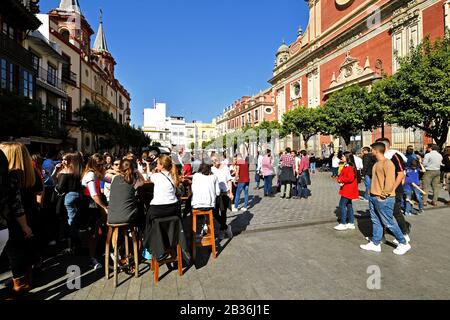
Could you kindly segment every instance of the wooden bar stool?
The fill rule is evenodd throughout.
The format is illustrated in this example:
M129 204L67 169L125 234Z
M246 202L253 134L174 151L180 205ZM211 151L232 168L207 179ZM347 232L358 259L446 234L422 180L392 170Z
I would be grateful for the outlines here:
M170 257L161 261L159 261L153 256L152 255L151 265L151 269L153 272L154 283L158 285L159 279L159 268L164 265L167 265L172 263L177 262L179 276L183 276L183 260L182 249L180 245L178 244L175 253L175 250L169 250L165 253L171 256Z
M138 252L139 244L137 232L135 227L128 224L108 224L108 232L106 241L105 254L105 274L106 280L110 280L109 279L110 274L109 269L110 247L111 241L114 249L114 274L115 288L118 284L118 265L119 261L118 244L118 239L121 231L124 237L125 246L125 250L127 265L130 266L129 253L128 229L131 228L131 233L133 245L135 276L137 279L139 276L139 254Z
M195 263L196 255L196 251L197 247L205 247L212 246L212 254L215 260L217 255L216 252L216 246L215 235L214 224L213 211L211 210L207 211L203 211L195 209L193 209L192 213L193 223L192 221L193 233L193 260ZM208 235L202 238L201 241L197 241L197 216L207 216L209 220L208 227L209 227L209 231Z

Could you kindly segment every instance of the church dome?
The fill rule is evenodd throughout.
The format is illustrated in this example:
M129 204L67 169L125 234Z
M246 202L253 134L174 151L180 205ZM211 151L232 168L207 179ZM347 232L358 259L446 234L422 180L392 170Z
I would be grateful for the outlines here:
M283 53L289 53L289 48L283 41L283 43L279 48L277 51L277 55Z

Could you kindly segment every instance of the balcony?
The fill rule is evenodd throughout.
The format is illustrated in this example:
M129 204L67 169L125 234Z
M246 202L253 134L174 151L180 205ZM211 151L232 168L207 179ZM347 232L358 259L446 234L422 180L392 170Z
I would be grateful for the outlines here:
M49 70L42 67L39 67L37 71L37 84L47 90L51 91L59 96L63 98L67 98L67 94L64 89L64 87L62 83L62 80L53 73L52 74Z
M60 120L61 113L59 108L49 104L48 104L43 107L41 114L42 134L45 136L52 136L56 134L61 128L61 118Z
M24 67L32 71L32 57L30 53L20 44L14 40L11 39L7 36L0 32L0 52L7 56L10 61L16 64Z
M62 81L73 85L76 86L77 80L77 74L73 72L70 70L70 66L66 65L63 65L62 72Z

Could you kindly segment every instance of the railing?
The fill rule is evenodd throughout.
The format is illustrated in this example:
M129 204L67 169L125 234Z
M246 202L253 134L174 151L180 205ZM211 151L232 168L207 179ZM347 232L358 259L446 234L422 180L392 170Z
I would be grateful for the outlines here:
M42 67L39 67L38 72L38 78L42 81L60 90L64 91L61 78L60 78L55 74L50 73L49 70ZM55 70L56 74L59 71Z
M0 51L6 55L11 59L16 61L17 63L27 67L32 67L32 57L30 53L20 44L14 40L2 33L0 33Z
M63 64L62 73L62 81L76 83L77 81L77 74L73 72L70 71L70 66L64 65Z
M61 122L60 120L61 112L59 108L54 106L50 104L44 105L41 114L41 118L42 130L43 134L47 136L51 136L55 134L61 127Z

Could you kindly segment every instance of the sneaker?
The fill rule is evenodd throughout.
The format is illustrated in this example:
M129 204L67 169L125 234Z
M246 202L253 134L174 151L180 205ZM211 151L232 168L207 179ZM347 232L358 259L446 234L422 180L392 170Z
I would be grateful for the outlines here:
M404 235L404 237L407 243L411 243L409 242L411 241L409 235ZM393 243L398 246L400 243L396 238L394 241L393 239Z
M208 233L209 229L207 224L204 224L202 228L201 235L203 237L205 237Z
M233 238L233 234L231 225L230 224L225 232L226 236L228 239L232 239Z
M397 248L393 251L394 254L399 255L403 255L407 253L407 252L411 250L411 246L408 242L407 244L399 244Z
M224 240L225 238L225 231L221 230L219 232L218 239L220 240Z
M343 224L339 224L339 225L333 228L337 231L346 231L348 229L347 225Z
M232 208L232 212L239 212L239 209L234 207Z
M346 225L348 230L356 230L356 228L355 224L348 224Z
M245 208L245 207L240 210L243 212L247 212L248 210L248 208Z
M92 259L91 257L89 266L94 270L98 270L102 268L103 267L102 264L97 261L97 259L93 258Z
M376 245L372 242L369 243L364 245L359 246L361 247L360 248L367 251L371 251L379 253L381 252L381 245Z

